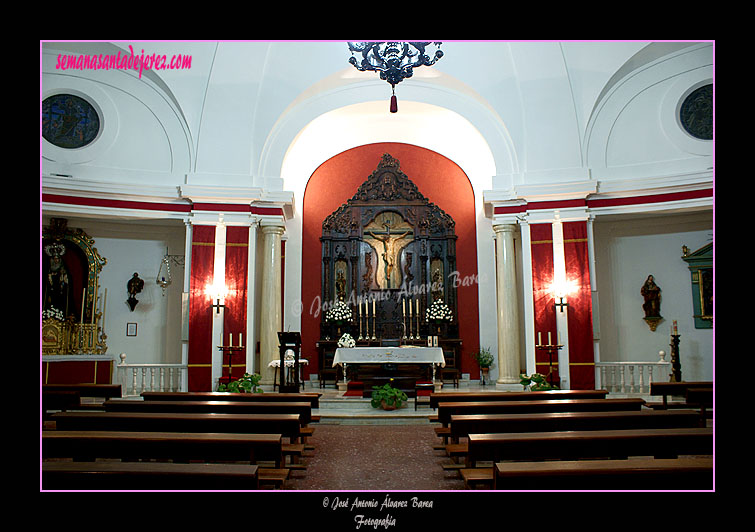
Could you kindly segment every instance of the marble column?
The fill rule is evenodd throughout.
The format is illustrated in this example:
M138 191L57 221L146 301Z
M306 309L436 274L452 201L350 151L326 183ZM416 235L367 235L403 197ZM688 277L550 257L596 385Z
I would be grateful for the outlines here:
M522 389L519 383L520 359L519 308L514 249L514 234L517 228L514 224L493 225L496 237L496 267L497 301L498 351L498 378L496 383L497 387L516 390Z
M279 346L277 333L282 330L281 289L282 278L281 273L281 237L286 229L282 225L274 224L267 225L262 221L261 226L263 238L262 251L263 255L262 268L260 315L260 365L261 385L272 385L274 381L275 369L268 367L271 361L279 358Z

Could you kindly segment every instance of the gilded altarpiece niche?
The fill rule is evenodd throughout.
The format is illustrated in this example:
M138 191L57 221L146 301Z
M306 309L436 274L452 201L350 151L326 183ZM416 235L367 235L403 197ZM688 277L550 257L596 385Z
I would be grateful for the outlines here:
M321 338L335 337L340 332L350 332L354 338L363 337L370 339L401 338L422 338L431 333L424 318L426 309L436 300L441 299L453 312L453 321L444 326L443 334L458 337L456 289L450 276L456 269L455 223L447 213L424 197L417 187L400 169L399 161L385 153L377 168L358 189L354 196L325 219L322 228L322 299L325 307L341 301L351 308L352 320L347 323L332 324L326 321L324 312L321 324Z
M89 354L102 354L107 350L104 328L104 296L99 289L99 275L107 260L101 256L93 245L95 241L82 230L68 228L66 219L52 218L48 226L42 229L42 277L41 281L42 311L42 353L48 355L84 353Z

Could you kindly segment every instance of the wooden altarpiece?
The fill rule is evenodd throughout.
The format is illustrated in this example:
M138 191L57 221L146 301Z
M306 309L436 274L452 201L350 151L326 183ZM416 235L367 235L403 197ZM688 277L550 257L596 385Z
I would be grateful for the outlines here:
M444 302L452 312L453 320L441 327L441 336L458 338L457 292L453 282L456 265L456 238L454 220L438 206L430 202L400 169L400 161L385 153L377 167L349 200L327 217L322 224L322 270L321 287L322 301L331 306L340 301L350 308L352 319L347 323L335 323L327 320L325 311L321 315L321 340L337 341L341 334L347 332L356 340L362 338L365 343L398 338L404 343L425 344L428 335L438 335L438 327L427 323L425 316L426 309L436 300ZM442 182L444 176L437 176L438 183Z

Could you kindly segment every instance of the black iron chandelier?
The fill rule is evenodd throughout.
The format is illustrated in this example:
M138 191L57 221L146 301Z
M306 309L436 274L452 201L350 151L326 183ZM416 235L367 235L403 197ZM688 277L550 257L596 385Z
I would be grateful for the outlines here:
M443 57L443 53L440 49L441 42L347 42L352 55L348 62L360 71L375 71L380 73L380 78L391 84L393 94L391 98L390 112L397 113L397 100L395 94L395 85L412 76L414 67L430 66ZM437 48L432 56L426 53L426 48L431 45ZM361 62L355 57L355 53L361 53Z

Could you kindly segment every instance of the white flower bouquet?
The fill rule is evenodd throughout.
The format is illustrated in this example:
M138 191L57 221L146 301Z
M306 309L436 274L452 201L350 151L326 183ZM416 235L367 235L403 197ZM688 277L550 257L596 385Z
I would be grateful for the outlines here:
M62 321L64 320L63 312L53 307L44 310L42 315L43 319L53 318Z
M328 310L325 315L325 320L328 322L347 322L351 321L352 317L352 312L350 308L342 301L338 301L335 305Z
M447 305L439 300L435 300L432 304L426 311L426 321L431 322L450 322L453 318L453 313Z
M345 332L338 341L338 347L347 348L352 348L356 345L355 341L351 335Z

